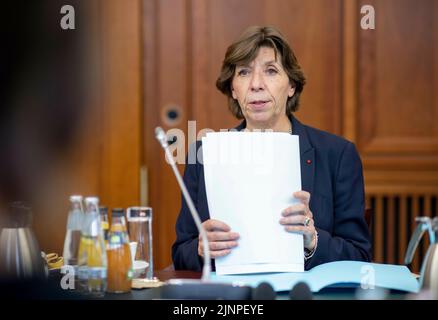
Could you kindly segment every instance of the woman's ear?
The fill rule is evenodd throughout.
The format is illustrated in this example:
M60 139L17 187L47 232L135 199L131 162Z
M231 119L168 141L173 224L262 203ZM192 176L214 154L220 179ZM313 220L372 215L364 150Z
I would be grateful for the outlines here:
M290 86L288 92L288 96L289 98L293 97L293 96L295 92L295 87L291 85Z
M236 95L233 87L231 84L231 91L233 99L237 100L237 95Z

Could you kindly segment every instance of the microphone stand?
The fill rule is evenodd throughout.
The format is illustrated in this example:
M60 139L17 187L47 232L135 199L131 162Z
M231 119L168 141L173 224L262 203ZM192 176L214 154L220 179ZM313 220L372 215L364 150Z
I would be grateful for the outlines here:
M210 280L211 267L210 252L206 232L202 225L200 217L187 190L184 182L178 170L168 146L167 136L161 127L156 127L155 132L156 138L165 151L165 155L175 175L181 190L202 240L203 248L204 262L201 280L193 279L174 279L168 280L162 288L162 297L168 299L223 299L232 300L251 299L251 288L247 286L212 282Z
M158 140L165 151L166 157L175 175L181 190L186 201L199 233L200 233L204 250L204 264L202 272L202 280L206 281L210 279L211 266L210 253L208 249L208 241L206 233L203 227L198 213L189 194L184 182L178 170L174 160L170 151L168 147L167 137L162 128L157 127L155 131L157 140Z

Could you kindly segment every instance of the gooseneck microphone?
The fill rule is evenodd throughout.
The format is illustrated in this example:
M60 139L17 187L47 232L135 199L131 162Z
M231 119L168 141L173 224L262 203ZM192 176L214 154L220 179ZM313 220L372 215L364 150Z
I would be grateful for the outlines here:
M194 221L202 240L203 248L204 262L201 280L193 279L173 279L166 281L165 285L161 288L161 297L165 299L215 299L238 300L246 300L251 299L251 288L247 286L213 282L210 281L211 265L209 245L206 232L202 225L201 220L183 180L177 168L174 160L168 146L167 137L164 131L161 127L156 127L155 132L156 138L164 150L168 162L171 166Z
M167 137L162 128L158 126L155 130L156 137L165 151L165 154L168 162L171 166L187 204L190 212L193 218L201 238L203 246L204 264L202 272L202 280L207 281L210 277L211 268L210 253L208 245L208 241L206 233L203 227L198 213L189 194L184 182L178 170L174 160L170 151L168 147Z

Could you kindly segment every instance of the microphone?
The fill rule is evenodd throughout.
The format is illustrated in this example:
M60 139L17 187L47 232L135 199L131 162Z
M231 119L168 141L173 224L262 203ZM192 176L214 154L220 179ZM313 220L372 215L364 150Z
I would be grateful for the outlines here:
M290 301L291 300L312 300L313 296L311 291L307 283L303 282L298 282L291 290L289 294Z
M218 283L210 281L211 265L210 254L207 236L205 230L202 226L201 220L183 180L178 170L169 148L167 137L164 131L161 127L156 127L155 132L156 138L164 150L168 163L170 164L189 209L202 240L203 246L204 263L201 280L193 279L169 279L161 289L161 294L163 298L170 299L216 299L239 300L246 300L251 298L251 287L236 284Z
M176 177L181 190L186 201L199 233L200 233L203 244L204 252L204 264L202 274L202 280L209 280L211 269L210 253L208 247L208 241L206 233L201 224L202 224L198 213L188 192L184 182L176 166L175 162L169 149L166 135L161 127L157 127L155 130L156 137L165 151L165 154L169 164L170 164L174 173Z
M275 300L276 298L276 293L273 288L270 284L266 282L261 282L253 291L252 300Z

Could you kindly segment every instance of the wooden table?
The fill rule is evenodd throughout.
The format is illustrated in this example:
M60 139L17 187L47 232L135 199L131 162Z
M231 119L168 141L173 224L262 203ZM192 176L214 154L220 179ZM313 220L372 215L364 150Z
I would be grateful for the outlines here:
M201 272L190 271L162 270L157 272L156 272L155 276L161 281L166 281L172 279L200 279L202 274Z

